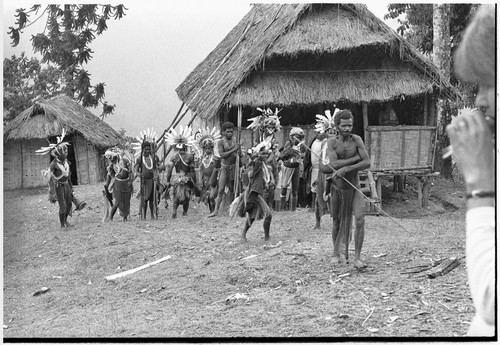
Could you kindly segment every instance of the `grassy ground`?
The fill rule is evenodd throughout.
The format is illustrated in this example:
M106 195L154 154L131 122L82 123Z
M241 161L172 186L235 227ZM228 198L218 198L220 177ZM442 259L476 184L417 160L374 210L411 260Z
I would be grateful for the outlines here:
M366 216L363 257L368 266L362 272L345 263L335 267L330 262L332 249L329 216L322 217L322 229L313 231L314 215L306 209L275 213L271 229L271 242L263 242L262 221L256 222L248 233L248 243L240 243L239 236L244 219L224 216L208 219L208 209L202 204L194 204L187 217L171 218L171 210L160 209L159 220L140 220L135 216L128 222L102 223L103 205L100 185L75 187L77 195L88 202L88 207L69 218L74 227L63 230L58 227L57 206L48 202L45 189L4 192L4 338L57 337L394 337L459 337L465 335L474 311L467 284L465 261L447 275L431 279L424 273L404 274L409 268L433 263L447 257L463 257L465 243L463 187L437 179L433 188L428 210L418 209L411 181L405 193L391 193L390 186L384 189L384 210L397 218L398 225L387 216ZM155 261L168 255L171 259L114 281L107 281L104 277ZM138 200L132 199L132 214L136 215ZM45 293L33 296L42 286L50 289Z

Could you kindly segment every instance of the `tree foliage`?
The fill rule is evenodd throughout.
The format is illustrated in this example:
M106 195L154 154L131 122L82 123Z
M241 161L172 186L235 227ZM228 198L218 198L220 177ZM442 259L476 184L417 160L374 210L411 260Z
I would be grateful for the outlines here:
M396 31L406 39L421 52L426 55L432 54L433 50L433 3L408 3L404 4L388 4L388 13L384 15L384 19L397 19L399 26ZM455 49L461 40L464 30L480 4L462 3L450 4L450 30L451 64L450 82L463 94L465 106L472 106L477 92L477 87L472 85L467 85L459 81L454 73L454 63L453 58Z
M407 39L424 54L430 54L433 50L433 3L409 3L405 4L388 4L388 13L384 15L384 19L397 19L399 26L396 31L406 39ZM461 34L478 6L477 4L456 3L450 5L450 45L453 52L461 38Z
M23 52L18 58L14 55L10 58L5 58L3 66L3 89L4 125L28 107L35 101L42 98L49 98L64 93L64 82L63 75L59 69L53 66L47 66L43 67L39 60L33 57L28 59Z
M15 25L8 28L13 47L18 45L24 29L44 17L46 21L44 32L31 36L32 47L35 53L40 53L42 57L41 63L52 64L63 72L64 80L64 92L69 96L75 99L85 107L97 107L100 103L102 107L102 117L112 113L115 107L104 100L105 94L105 86L102 82L92 85L89 72L82 67L91 60L93 52L90 45L95 38L107 30L107 21L111 19L122 19L127 9L122 5L117 6L84 4L85 5L49 5L43 8L39 5L34 5L28 10L21 8L16 10ZM30 16L38 16L34 21L30 22Z
M400 26L395 30L425 55L433 55L436 64L443 76L449 76L451 84L455 86L463 96L464 106L471 106L474 102L478 87L460 82L454 72L454 52L461 40L463 32L477 8L478 4L465 4L459 3L446 5L441 14L435 13L436 7L432 3L424 4L388 4L388 12L383 19L397 19ZM452 178L452 167L451 160L442 160L440 151L450 143L445 133L446 125L450 123L452 114L456 114L459 105L443 99L438 101L437 111L438 115L437 123L438 137L438 153L436 159L436 167L445 177ZM435 41L439 46L434 47L434 34L438 35ZM445 16L448 27L443 27L443 21Z

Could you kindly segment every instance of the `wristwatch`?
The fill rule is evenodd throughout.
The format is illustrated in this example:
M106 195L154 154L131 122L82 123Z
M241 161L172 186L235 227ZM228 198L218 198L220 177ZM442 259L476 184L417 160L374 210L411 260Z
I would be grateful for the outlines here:
M476 190L472 190L472 191L467 193L466 196L467 199L474 198L490 198L495 197L495 191Z

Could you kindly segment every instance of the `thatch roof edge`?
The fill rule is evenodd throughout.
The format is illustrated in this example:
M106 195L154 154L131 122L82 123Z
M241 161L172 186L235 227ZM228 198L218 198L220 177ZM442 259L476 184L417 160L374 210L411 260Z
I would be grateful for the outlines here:
M266 53L275 41L290 30L307 10L316 4L256 4L216 47L186 78L176 89L179 98L196 114L202 118L210 118L217 113L241 84L262 62L266 57ZM446 80L434 64L407 41L396 33L390 27L368 10L365 5L355 4L340 4L345 8L360 17L369 27L373 27L388 39L386 45L392 50L399 49L400 57L405 57L413 64L447 96L452 96L460 97L460 93Z
M37 101L11 121L4 129L4 141L15 140L43 139L60 134L64 127L68 134L75 133L80 134L95 146L103 148L119 145L122 141L121 137L111 126L69 97L65 95L59 95L50 99Z

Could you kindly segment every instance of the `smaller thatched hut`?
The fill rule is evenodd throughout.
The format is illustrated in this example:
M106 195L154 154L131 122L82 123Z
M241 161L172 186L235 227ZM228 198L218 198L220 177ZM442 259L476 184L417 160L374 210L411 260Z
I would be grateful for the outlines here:
M56 136L61 134L63 127L67 132L65 139L69 144L68 159L72 168L71 180L74 185L83 184L93 184L101 181L105 175L105 164L102 156L106 148L121 144L121 137L115 130L88 110L66 95L60 95L51 99L38 101L20 114L4 128L4 189L36 187L47 185L40 171L47 168L52 157L48 155L38 156L34 152L42 146L47 146L47 140L54 142Z

